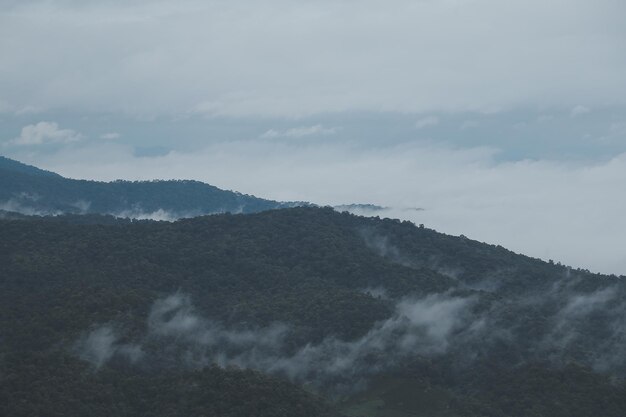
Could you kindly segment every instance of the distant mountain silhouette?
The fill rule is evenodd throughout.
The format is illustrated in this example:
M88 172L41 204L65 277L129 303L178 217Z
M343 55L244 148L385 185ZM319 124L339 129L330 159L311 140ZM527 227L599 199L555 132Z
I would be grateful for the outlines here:
M4 157L0 157L0 210L30 215L83 214L109 214L121 217L146 218L165 220L208 214L228 212L233 213L250 213L273 209L306 205L306 203L273 201L218 188L198 181L186 180L124 181L105 182L69 179L54 173L21 163Z

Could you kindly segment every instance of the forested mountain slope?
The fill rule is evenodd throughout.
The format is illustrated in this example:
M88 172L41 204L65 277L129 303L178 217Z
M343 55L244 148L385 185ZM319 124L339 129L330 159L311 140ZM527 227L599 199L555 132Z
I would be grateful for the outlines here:
M186 219L171 223L119 220L108 217L11 218L0 221L0 408L2 415L71 415L73 409L92 415L324 415L338 409L349 415L382 416L622 416L626 413L625 367L626 317L625 288L621 277L599 275L515 254L503 248L441 233L398 220L358 217L326 208L281 209L243 216L227 214ZM325 397L333 406L299 388Z
M186 180L152 181L124 181L104 182L68 179L54 173L23 164L0 156L0 209L32 215L47 215L65 213L91 213L110 214L122 217L149 218L166 220L222 212L249 213L278 208L291 207L300 203L283 203L225 190L201 182Z

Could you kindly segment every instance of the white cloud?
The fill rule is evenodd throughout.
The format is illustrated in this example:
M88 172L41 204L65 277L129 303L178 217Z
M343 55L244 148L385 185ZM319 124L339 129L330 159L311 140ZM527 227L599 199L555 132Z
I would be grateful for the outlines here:
M553 161L535 161L497 162L497 150L486 148L457 149L418 143L370 149L332 142L312 144L300 141L247 141L215 144L190 153L174 152L154 158L135 158L131 147L112 142L100 143L95 147L68 148L54 154L24 156L23 160L72 178L92 178L101 180L170 178L197 179L224 188L278 200L310 201L321 204L370 203L392 208L380 215L408 219L446 233L461 234L530 255L600 272L626 274L626 261L623 255L623 237L626 233L626 194L622 191L626 178L626 153L603 162L571 164ZM422 211L402 209L407 207L420 207Z
M75 344L74 348L82 359L89 362L97 368L99 368L107 362L114 356L118 355L126 358L132 363L138 361L143 355L140 345L126 344L119 343L119 336L116 334L115 329L110 326L105 325L97 328L85 335L79 340Z
M105 133L101 135L100 136L101 139L110 140L114 140L120 138L121 136L119 133L115 132L111 132L109 133Z
M22 107L17 107L3 100L0 100L0 114L13 114L17 116L29 115L41 113L44 109L38 106L27 104L20 106Z
M6 101L0 100L0 114L12 112L12 106L8 103Z
M539 123L546 123L554 120L556 118L552 115L545 114L537 117L536 121Z
M81 140L83 136L75 131L70 129L60 129L57 123L53 122L47 122L43 121L36 124L26 126L22 128L20 136L12 140L11 143L19 146L38 145L49 143L67 143Z
M573 117L577 117L588 113L592 110L590 108L580 105L578 105L572 109L570 114L572 118Z
M612 123L609 128L610 133L617 136L626 136L626 122L615 122L617 123Z
M24 115L29 115L42 113L45 110L37 106L27 105L23 106L23 107L16 109L15 114L19 116Z
M622 17L626 12L624 0L508 0L381 1L377 0L351 1L286 2L282 0L230 2L190 0L186 1L128 2L17 2L0 13L0 51L3 61L0 89L4 99L20 108L26 105L74 111L118 111L136 114L179 114L193 111L213 115L304 115L312 113L361 110L415 112L503 109L519 106L572 107L582 102L589 106L624 103L626 86L626 55L622 53L626 35Z
M334 127L330 128L327 128L321 125L315 125L313 126L305 126L287 129L285 130L279 130L271 129L267 131L260 136L262 138L272 138L287 137L298 138L306 136L321 135L331 135L336 133L338 128Z
M424 118L417 121L415 125L416 129L421 129L426 127L438 125L439 121L438 117L433 116L429 116Z
M478 121L472 120L467 120L462 123L460 127L460 130L464 130L476 128L476 127L480 126L480 123Z

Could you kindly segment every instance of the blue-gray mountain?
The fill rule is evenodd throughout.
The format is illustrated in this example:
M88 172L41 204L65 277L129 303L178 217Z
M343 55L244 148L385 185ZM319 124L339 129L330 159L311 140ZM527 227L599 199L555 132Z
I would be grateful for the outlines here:
M78 214L94 213L115 215L119 217L144 218L166 220L215 213L252 213L272 209L291 207L306 204L298 202L278 202L222 189L198 181L184 180L142 181L122 181L104 182L69 179L52 172L43 170L0 156L0 210L30 215L54 215L63 213Z

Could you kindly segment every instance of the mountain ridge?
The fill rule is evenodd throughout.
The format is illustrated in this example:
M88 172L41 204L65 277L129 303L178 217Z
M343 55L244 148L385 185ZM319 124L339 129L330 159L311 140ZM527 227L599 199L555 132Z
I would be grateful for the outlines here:
M135 181L118 180L109 182L69 179L52 172L47 171L0 156L0 209L31 215L84 214L110 214L118 217L143 218L151 218L161 220L169 220L206 214L229 212L251 213L266 210L310 204L302 202L281 202L264 199L234 191L226 190L196 180L169 180Z
M116 394L103 400L109 413L116 401L132 410L138 405L115 390L138 378L158 390L179 392L176 384L193 384L206 367L248 370L318 392L349 415L509 416L526 417L533 408L539 416L623 416L626 368L622 353L626 333L621 325L626 315L626 288L623 280L516 254L501 247L441 233L400 220L360 217L326 208L302 207L249 214L223 214L164 222L117 219L80 223L81 216L0 220L0 335L1 374L13 376L8 382L0 380L0 397L22 399L28 404L41 406L41 398L18 387L36 385L40 396L56 384L65 387L57 402L58 410L81 398L79 387L69 382L92 371L85 388L105 385ZM37 358L41 371L32 374L17 356ZM303 400L312 416L328 409ZM381 377L400 390L385 391L376 383ZM431 388L437 393L437 401L414 394ZM165 397L154 400L166 409L176 402ZM207 385L227 375L207 373ZM184 373L174 379L167 376L176 367ZM215 395L231 398L224 386ZM135 386L137 395L155 399ZM67 374L60 373L59 363L66 363ZM248 378L239 389L257 383ZM284 400L265 393L276 404Z

